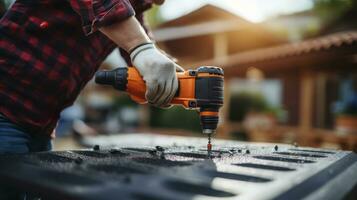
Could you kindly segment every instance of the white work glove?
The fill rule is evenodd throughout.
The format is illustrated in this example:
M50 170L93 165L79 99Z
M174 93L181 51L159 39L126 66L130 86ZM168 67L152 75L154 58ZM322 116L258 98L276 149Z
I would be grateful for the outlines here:
M146 98L149 103L157 107L167 107L170 102L175 95L178 88L178 80L176 75L176 71L183 71L183 69L171 60L157 49L154 44L150 43L146 43L138 46L131 51L130 56L133 64L139 72L143 78L146 83Z

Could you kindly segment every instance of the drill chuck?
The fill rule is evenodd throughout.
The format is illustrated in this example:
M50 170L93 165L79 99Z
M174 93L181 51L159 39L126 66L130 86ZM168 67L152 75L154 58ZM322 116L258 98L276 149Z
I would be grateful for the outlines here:
M202 129L202 133L205 134L210 135L215 133L216 131L216 129Z
M115 73L113 73L110 71L100 71L96 73L95 80L96 83L106 85L114 85L115 83Z
M201 114L200 119L201 123L202 131L204 134L214 134L216 129L217 129L217 125L219 121L218 113L217 115L207 116L202 116Z
M126 68L118 68L113 70L107 71L98 71L95 76L95 82L99 84L106 85L110 85L119 90L124 91L126 90L127 82L128 84L127 77L128 69Z

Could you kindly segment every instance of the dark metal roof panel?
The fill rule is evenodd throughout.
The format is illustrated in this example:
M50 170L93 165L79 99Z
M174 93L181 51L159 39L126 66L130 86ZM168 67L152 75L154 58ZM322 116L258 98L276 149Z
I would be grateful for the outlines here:
M19 189L31 192L47 199L91 199L95 200L104 199L131 199L135 200L148 199L160 200L165 199L295 199L341 199L352 193L357 184L357 155L351 152L322 149L306 148L283 144L249 143L224 140L214 140L214 150L209 160L205 148L207 138L195 138L151 135L147 134L130 135L94 138L87 139L86 143L99 142L102 146L93 150L79 150L56 152L46 152L12 156L6 155L0 156L0 183L11 185Z

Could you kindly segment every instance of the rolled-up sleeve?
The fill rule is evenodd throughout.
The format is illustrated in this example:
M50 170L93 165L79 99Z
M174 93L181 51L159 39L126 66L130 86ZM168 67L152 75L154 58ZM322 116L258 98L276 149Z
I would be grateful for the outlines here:
M107 26L123 20L135 15L135 12L129 0L68 0L70 3L74 11L80 15L82 22L82 26L84 31L86 35L88 35L94 32L99 28L103 26Z

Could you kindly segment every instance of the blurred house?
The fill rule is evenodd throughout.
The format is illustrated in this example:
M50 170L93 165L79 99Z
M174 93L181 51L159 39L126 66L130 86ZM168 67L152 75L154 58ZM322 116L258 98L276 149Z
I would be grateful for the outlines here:
M321 19L317 15L316 13L311 10L306 10L308 11L299 12L291 14L277 16L264 21L262 24L263 25L277 33L287 37L290 42L295 42L304 39L305 35L317 33L322 25Z
M356 78L357 69L356 66L357 62L356 58L357 48L357 33L354 21L356 12L347 12L348 18L341 16L341 21L337 21L332 25L325 29L322 35L308 40L249 51L230 56L227 63L219 63L225 67L225 72L230 76L244 76L247 70L253 66L263 72L266 78L277 78L283 81L283 105L288 110L289 116L288 125L297 126L296 133L296 140L307 145L315 145L323 143L326 140L331 143L337 143L344 148L356 148L357 141L355 129L349 134L337 137L335 132L329 132L326 130L334 130L338 122L334 108L335 103L356 91L354 90ZM349 122L347 129L351 129L352 124L356 122Z
M354 18L357 12L353 11L348 12L338 20L326 27L321 34L309 39L296 41L302 39L296 36L300 30L286 28L292 32L283 37L276 35L267 28L269 23L292 24L296 23L303 29L310 26L319 26L319 21L309 12L286 16L281 16L264 24L253 24L235 15L214 6L208 5L186 15L161 25L154 33L159 45L169 53L179 59L179 63L188 68L204 65L213 65L223 67L225 71L226 83L225 105L223 109L223 122L221 126L223 137L228 137L228 133L241 126L229 121L230 89L230 80L240 77L245 78L252 71L265 79L279 80L282 84L281 105L287 112L288 117L284 126L275 126L272 130L265 132L264 141L282 141L289 142L296 141L303 145L317 146L326 143L338 144L342 148L357 148L357 134L349 134L339 135L334 131L336 120L335 104L339 101L344 83L351 86L356 78L357 32ZM249 138L254 140L254 135ZM297 42L287 42L292 40Z
M217 62L222 62L227 61L228 56L236 53L258 48L274 45L286 42L286 40L277 37L272 33L260 26L245 20L238 16L220 8L208 4L192 12L173 20L161 24L158 29L153 31L154 37L161 48L178 59L179 63L186 68L192 68L198 62L213 58Z
M215 63L227 62L230 56L238 53L284 43L288 41L284 37L278 36L264 27L258 24L252 23L230 12L215 6L208 4L179 18L165 22L152 32L154 37L160 47L169 54L178 59L178 63L186 69L193 68L203 65L209 65ZM214 62L205 62L208 60ZM179 116L178 112L174 114ZM218 64L217 66L222 66Z

